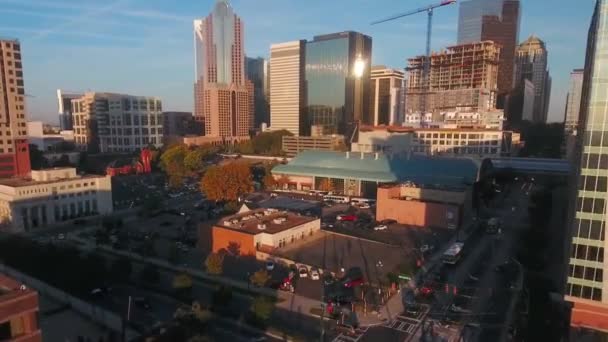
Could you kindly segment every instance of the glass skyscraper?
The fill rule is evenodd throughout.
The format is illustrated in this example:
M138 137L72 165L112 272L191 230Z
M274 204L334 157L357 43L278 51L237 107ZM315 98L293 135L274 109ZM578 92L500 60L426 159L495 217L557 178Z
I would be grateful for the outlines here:
M572 207L570 258L567 278L566 299L574 303L571 319L572 325L608 331L608 263L606 231L608 191L608 19L608 0L598 0L589 31L579 123L578 160L576 189L572 192L575 198Z
M357 32L348 31L339 33L317 36L306 44L305 70L308 126L322 127L323 134L336 134L351 135L357 123L362 122L368 124L372 122L372 118L369 112L371 56L372 41L370 37Z
M518 40L520 17L520 0L468 0L460 3L459 11L458 32L458 44L472 43L482 41L490 40L502 46L498 77L498 91L503 94L512 90L513 86L513 68L515 55L515 51Z

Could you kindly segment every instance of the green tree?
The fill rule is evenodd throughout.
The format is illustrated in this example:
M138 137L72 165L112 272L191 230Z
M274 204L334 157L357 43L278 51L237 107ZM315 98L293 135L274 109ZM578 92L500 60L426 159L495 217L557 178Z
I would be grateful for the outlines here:
M334 191L335 188L331 179L327 178L323 178L320 183L319 186L319 190L323 191L330 192Z
M203 171L204 165L204 159L207 155L207 151L203 148L194 148L186 153L184 160L184 166L187 171L191 173L199 173Z
M250 308L250 311L259 322L266 322L270 317L272 313L274 305L269 299L263 296L259 296L254 299Z
M224 259L223 255L221 255L217 253L210 253L207 257L205 261L206 270L211 274L217 275L221 275L223 272L223 265Z
M251 275L250 280L253 285L260 287L264 287L270 278L269 274L268 273L265 269L261 269Z
M187 146L182 144L178 144L170 147L160 156L160 165L162 170L166 173L169 180L169 185L172 187L177 187L183 183L183 178L186 176L187 172L184 161L188 152Z

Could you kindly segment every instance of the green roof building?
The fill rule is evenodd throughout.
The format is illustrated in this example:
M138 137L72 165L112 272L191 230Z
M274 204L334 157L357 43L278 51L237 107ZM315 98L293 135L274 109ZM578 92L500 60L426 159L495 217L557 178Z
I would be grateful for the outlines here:
M406 154L387 155L375 153L341 152L327 151L304 151L296 156L292 161L285 165L276 166L272 171L275 177L287 176L289 178L288 187L293 190L326 190L328 178L333 192L353 196L360 196L368 198L375 198L378 183L415 183L418 187L431 188L457 189L470 187L477 179L478 171L478 165L473 159L459 158L450 158L419 156L410 156Z

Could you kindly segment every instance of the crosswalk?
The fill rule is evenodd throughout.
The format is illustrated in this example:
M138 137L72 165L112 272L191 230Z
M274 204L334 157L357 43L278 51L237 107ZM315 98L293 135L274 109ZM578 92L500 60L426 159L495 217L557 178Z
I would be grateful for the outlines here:
M392 320L391 320L380 327L391 329L404 334L406 341L410 340L416 333L425 317L431 308L427 305L422 305L420 309L414 313L406 313L397 316ZM346 333L342 333L335 338L332 342L357 342L364 338L370 328L365 327L356 329L354 332Z

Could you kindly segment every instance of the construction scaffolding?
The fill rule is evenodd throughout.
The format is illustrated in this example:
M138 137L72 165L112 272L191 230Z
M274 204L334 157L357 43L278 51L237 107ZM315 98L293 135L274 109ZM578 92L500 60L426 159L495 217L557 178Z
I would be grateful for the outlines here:
M500 57L500 45L490 41L485 41L452 46L439 52L432 53L430 59L430 66L428 78L428 87L424 81L424 72L425 56L419 56L408 59L407 104L406 112L412 113L422 111L426 106L426 112L432 112L437 110L460 106L469 106L482 110L486 110L494 107L496 99L498 68Z

